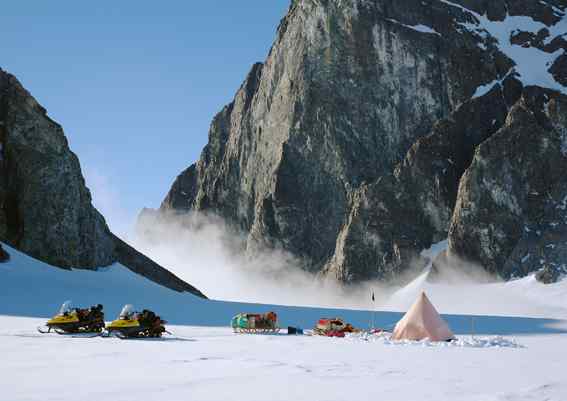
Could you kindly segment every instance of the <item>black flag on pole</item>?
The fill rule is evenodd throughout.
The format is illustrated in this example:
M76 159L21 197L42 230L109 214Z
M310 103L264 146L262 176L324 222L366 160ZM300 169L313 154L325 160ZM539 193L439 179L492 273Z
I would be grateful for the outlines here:
M372 298L371 296L373 303L375 300L374 291L372 291Z

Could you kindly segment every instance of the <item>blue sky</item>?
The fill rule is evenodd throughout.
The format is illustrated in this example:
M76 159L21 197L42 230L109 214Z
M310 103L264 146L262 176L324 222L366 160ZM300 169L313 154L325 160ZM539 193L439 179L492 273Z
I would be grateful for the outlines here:
M0 18L1 51L0 67L16 75L23 84L64 128L72 149L78 155L95 203L115 231L123 235L133 223L138 212L143 206L158 207L177 174L197 159L206 142L210 122L215 113L231 100L253 63L264 60L273 41L278 23L287 10L290 0L134 1L129 0L88 2L64 0L52 1L19 0L3 3Z

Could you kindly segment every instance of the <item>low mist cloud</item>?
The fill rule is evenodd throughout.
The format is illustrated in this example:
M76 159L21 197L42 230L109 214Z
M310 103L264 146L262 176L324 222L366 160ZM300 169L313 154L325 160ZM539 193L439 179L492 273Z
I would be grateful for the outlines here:
M244 248L246 240L245 236L226 225L223 220L216 216L193 212L182 215L168 215L145 209L139 220L135 236L129 240L136 248L201 290L211 298L224 300L310 306L370 309L382 302L391 294L392 290L380 283L366 283L355 286L344 287L331 280L324 280L299 268L299 264L291 254L280 249L264 249L254 253L253 257L245 256ZM376 304L371 303L371 294L374 290L376 298Z
M253 257L247 257L244 252L246 237L230 227L221 219L215 216L192 212L182 215L167 215L146 209L140 217L135 235L130 237L129 242L141 251L188 282L196 286L212 299L274 304L402 311L406 311L422 291L426 292L441 313L453 313L523 315L537 316L550 313L550 309L542 307L539 300L545 298L539 284L530 278L513 282L503 282L485 272L480 266L453 258L444 257L446 242L436 244L429 250L423 252L422 257L431 261L424 269L424 259L419 260L393 283L369 282L346 287L332 280L324 280L300 269L299 264L288 252L276 249L262 249ZM372 303L371 295L374 290L377 302ZM564 311L560 310L555 315L563 315Z
M421 292L425 291L438 310L443 313L493 315L547 317L554 316L564 318L567 314L567 309L550 304L549 289L536 281L534 276L506 282L496 276L489 273L478 264L460 259L452 255L447 257L446 244L441 244L430 256L432 263L411 281L395 291L384 304L379 307L383 310L391 310L404 311L410 307Z

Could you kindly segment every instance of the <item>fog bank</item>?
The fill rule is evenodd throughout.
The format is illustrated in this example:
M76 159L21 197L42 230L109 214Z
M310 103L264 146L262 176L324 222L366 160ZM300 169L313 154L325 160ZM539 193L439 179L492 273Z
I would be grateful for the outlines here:
M343 286L332 280L324 280L300 269L298 261L290 254L280 249L260 249L253 258L245 255L245 236L231 228L216 216L192 212L182 215L166 215L146 210L139 219L135 235L129 238L129 243L186 281L197 287L212 299L258 303L377 310L406 311L424 290L441 313L504 315L548 317L551 310L554 317L567 317L567 303L551 293L567 294L566 282L553 286L545 286L537 282L533 276L511 282L503 282L488 274L479 266L466 262L443 257L447 245L446 241L435 244L421 255L432 262L424 268L423 261L404 273L397 283L368 282L350 286ZM370 299L374 291L375 303ZM550 297L556 300L550 305Z
M385 301L393 291L386 286L377 282L344 287L331 280L324 280L299 268L299 263L293 256L281 249L261 249L251 258L244 253L246 238L225 224L223 220L216 216L193 212L182 215L165 215L145 210L139 219L135 235L128 241L136 248L186 281L197 287L212 299L291 305L370 309ZM371 302L371 293L375 293L376 303Z

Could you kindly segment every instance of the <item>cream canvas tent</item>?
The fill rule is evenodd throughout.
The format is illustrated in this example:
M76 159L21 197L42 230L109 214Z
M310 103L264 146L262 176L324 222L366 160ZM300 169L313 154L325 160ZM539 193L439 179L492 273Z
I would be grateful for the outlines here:
M454 338L454 336L446 322L441 317L423 291L416 301L402 319L398 322L392 335L392 339L397 340L420 340L428 338L432 341L445 341Z

